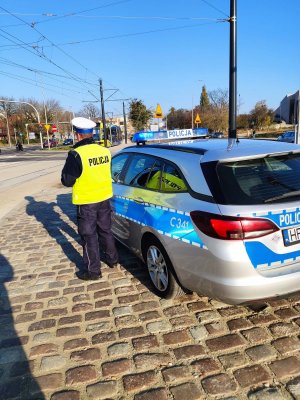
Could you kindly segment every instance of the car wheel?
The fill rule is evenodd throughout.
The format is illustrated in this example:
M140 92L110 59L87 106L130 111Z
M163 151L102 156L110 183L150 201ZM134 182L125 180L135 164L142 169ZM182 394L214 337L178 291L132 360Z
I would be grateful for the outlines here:
M156 293L161 297L168 299L177 297L185 293L184 289L180 285L175 274L172 264L166 252L160 242L154 238L152 238L145 244L143 253L144 257L150 278L154 287Z

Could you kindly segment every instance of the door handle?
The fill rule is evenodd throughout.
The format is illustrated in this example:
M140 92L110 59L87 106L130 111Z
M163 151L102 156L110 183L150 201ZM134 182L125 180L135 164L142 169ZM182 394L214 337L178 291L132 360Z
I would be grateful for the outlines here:
M138 203L143 204L145 203L143 199L140 197L136 197L138 198L134 198L133 200Z

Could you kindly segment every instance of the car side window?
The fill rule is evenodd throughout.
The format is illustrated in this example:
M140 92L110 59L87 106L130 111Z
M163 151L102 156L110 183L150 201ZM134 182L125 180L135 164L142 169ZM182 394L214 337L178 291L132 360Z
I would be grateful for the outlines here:
M187 191L187 187L178 169L174 166L166 163L164 166L161 179L162 183L161 184L161 191L166 192L185 192Z
M150 156L137 154L138 155L133 156L131 160L124 179L124 184L140 187L145 187L153 167L154 167L156 160L155 158Z
M129 156L129 154L122 154L118 155L112 159L112 164L111 169L112 177L113 181L119 183L123 183L120 179L121 173L126 162Z

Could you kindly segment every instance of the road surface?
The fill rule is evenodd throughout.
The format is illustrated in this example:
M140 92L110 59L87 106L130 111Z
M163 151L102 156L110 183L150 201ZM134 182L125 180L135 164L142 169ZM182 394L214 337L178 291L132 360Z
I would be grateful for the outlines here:
M0 156L0 220L7 215L16 207L24 201L25 196L31 196L34 194L42 192L46 193L50 189L54 187L61 187L60 178L62 169L67 155L67 151L59 150L42 150L37 147L25 147L23 152L18 152L13 148L2 149ZM125 144L111 148L112 155L123 147Z

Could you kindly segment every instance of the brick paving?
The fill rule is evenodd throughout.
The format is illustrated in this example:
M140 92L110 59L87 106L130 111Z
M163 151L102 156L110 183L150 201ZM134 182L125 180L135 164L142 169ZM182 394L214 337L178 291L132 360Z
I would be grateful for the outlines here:
M198 295L186 295L174 301L160 299L152 293L145 269L141 263L123 247L119 247L121 268L117 270L103 268L103 278L96 282L83 282L74 277L75 265L81 262L81 252L75 222L75 210L70 203L69 190L59 187L27 199L22 206L1 221L0 248L0 317L0 400L21 399L78 400L83 399L154 400L238 399L265 400L300 399L300 295L270 301L263 307L232 306Z

